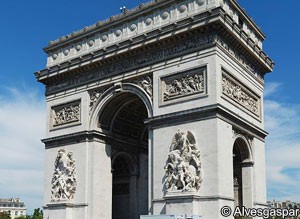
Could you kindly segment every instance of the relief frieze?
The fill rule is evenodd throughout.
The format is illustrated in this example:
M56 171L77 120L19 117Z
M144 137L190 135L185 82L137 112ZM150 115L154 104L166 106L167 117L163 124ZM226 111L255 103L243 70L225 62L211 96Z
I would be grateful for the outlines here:
M191 50L209 46L214 44L216 42L217 36L216 34L209 34L211 35L200 36L198 35L194 37L177 42L174 44L166 46L162 46L159 50L157 49L150 50L134 56L131 56L127 59L122 59L121 61L112 63L92 71L79 74L75 76L61 80L54 84L48 85L46 89L46 93L49 94L61 90L89 82L97 80L110 76L116 75L122 72L130 70L135 68L144 66L180 55L188 51L191 52Z
M201 67L203 68L199 68L190 70L161 78L161 103L166 103L168 102L179 98L192 97L195 95L199 94L201 95L206 94L206 67Z
M76 101L74 102L68 103L66 104L53 107L52 107L51 111L52 127L53 128L61 126L68 124L71 124L80 122L80 112L81 110L80 101Z
M260 116L260 98L240 83L235 80L234 79L223 72L222 77L222 95L225 96L229 98L240 105L248 110L258 116Z

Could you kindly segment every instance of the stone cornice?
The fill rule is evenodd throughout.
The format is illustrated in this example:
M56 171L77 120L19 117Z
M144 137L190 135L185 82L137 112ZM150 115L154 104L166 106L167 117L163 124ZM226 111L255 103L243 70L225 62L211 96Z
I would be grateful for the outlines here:
M216 104L208 106L174 113L158 116L153 117L145 120L145 125L146 125L153 129L166 126L177 124L184 122L191 121L195 121L207 119L219 118L231 124L235 128L249 134L249 135L254 136L263 141L268 133L262 129L248 122L240 116L219 104ZM83 142L89 142L96 141L105 143L112 144L112 143L117 146L123 142L109 135L95 130L89 131L84 131L48 138L41 140L45 145L46 149L58 147L63 146L61 145L75 144ZM136 144L132 143L126 142L126 144L131 145L133 149Z
M86 37L95 33L100 30L102 31L110 28L121 23L128 22L126 21L134 19L137 17L153 11L157 9L158 8L164 7L167 5L171 5L169 4L177 1L179 0L154 0L149 2L140 4L140 5L132 9L128 10L128 9L123 12L125 13L119 13L121 14L114 15L107 19L102 21L98 21L98 22L90 26L85 27L68 35L60 37L59 39L52 41L50 41L48 46L43 49L47 52L50 51L65 44L69 44L79 39L79 38Z
M250 16L246 13L245 9L244 9L240 6L236 0L230 0L232 1L228 1L229 5L235 9L237 10L237 12L247 23L249 25L254 29L257 35L259 35L259 38L260 36L262 40L265 40L266 36L265 35L262 31L254 22Z
M147 146L142 143L137 141L133 139L128 139L125 141L116 137L115 135L107 134L104 133L99 131L93 130L90 131L86 130L87 131L75 132L77 133L68 134L42 139L42 141L45 145L46 150L47 149L59 147L72 144L75 144L87 142L100 142L112 145L116 148L121 148L125 145L126 145L132 150L138 151L142 152L147 151ZM139 147L136 146L139 145Z
M211 41L207 41L206 45L202 43L202 46L196 49L206 48L210 46L218 45L230 52L234 50L229 49L228 43L224 43L223 38L239 49L241 52L234 54L235 58L248 68L250 73L260 75L260 72L271 71L269 70L273 67L266 64L269 58L261 55L264 53L254 55L247 46L240 43L238 39L232 36L226 26L224 26L222 20L219 19L203 28L200 24L199 28L170 37L162 39L157 42L150 43L135 49L130 49L122 48L122 52L116 55L121 48L113 47L105 51L102 50L98 53L94 53L87 56L64 63L60 65L49 68L37 73L36 74L37 79L47 85L53 84L57 87L53 89L47 86L47 94L70 88L70 82L64 81L64 78L72 75L76 75L76 77L70 78L75 86L82 84L101 79L107 77L112 76L109 72L100 74L99 76L87 73L91 71L105 71L106 66L114 64L118 62L123 62L127 66L122 67L121 72L114 70L114 74L123 73L129 70L131 70L125 62L130 62L130 57L134 59L135 55L140 58L147 53L154 54L155 49L160 48L162 49L168 45L174 44L174 48L179 46L179 44L188 44L188 41L193 34L198 38L208 36L207 33L218 34L222 33L222 37L219 37ZM188 52L194 52L186 46L186 51L176 52L167 57L165 56L155 60L143 62L141 66L135 62L134 67L136 68L150 65L168 58L176 57ZM223 9L217 8L211 12L211 18L223 17L219 15L224 13ZM172 28L178 28L189 25L185 23L186 24L178 24ZM197 17L193 20L189 19L189 22L196 22L201 19ZM244 54L247 59L245 60L241 59L240 54ZM147 35L148 40L155 38L155 35L151 36ZM256 64L257 68L253 64L249 65L249 61ZM135 47L132 45L128 45L127 47ZM259 69L259 72L255 72L255 69ZM77 80L82 82L80 83L74 82ZM81 73L85 75L80 76Z
M208 106L197 108L190 110L183 111L162 115L153 117L145 120L145 124L149 126L153 129L177 124L181 124L182 122L193 121L197 121L207 119L219 118L229 123L234 127L245 132L252 136L256 136L258 138L263 141L265 137L269 134L264 130L257 126L246 121L244 118L220 104L214 104Z
M67 37L63 37L51 46L46 49L48 54L47 69L41 71L35 74L38 76L49 70L61 69L77 60L84 62L88 57L92 59L96 58L100 55L107 57L112 48L119 53L123 52L128 47L134 48L140 46L141 43L145 44L164 38L169 33L175 35L181 32L189 30L186 28L193 29L211 23L218 19L218 15L223 16L223 20L234 30L239 30L240 34L244 40L245 43L251 47L257 47L255 52L260 53L264 56L267 57L261 50L261 42L264 38L257 27L234 0L223 2L223 0L210 0L207 2L203 0L188 0L188 4L179 0L158 0L145 5L149 5L118 16L113 16L114 19L100 23L91 27L83 29L79 34L72 34ZM240 16L246 23L242 26L238 23ZM215 13L220 10L224 11L221 13Z
M69 35L63 36L56 40L50 41L48 46L43 49L47 52L50 51L64 44L69 44L79 39L79 38L88 37L88 36L103 30L108 29L119 24L122 24L126 22L134 19L140 16L145 16L145 14L149 14L156 10L161 10L161 8L166 7L172 4L179 3L183 0L154 0L149 2L140 4L140 5L132 9L126 10L122 13L117 15L111 16L110 18L103 21L99 21L91 26L88 26L78 31L73 32ZM226 3L234 10L254 29L257 35L263 40L265 39L265 35L247 14L243 8L234 0L230 0ZM224 0L215 1L215 6L219 6L224 7ZM202 0L197 0L196 2L199 6L203 6L207 3ZM208 9L208 6L205 7Z

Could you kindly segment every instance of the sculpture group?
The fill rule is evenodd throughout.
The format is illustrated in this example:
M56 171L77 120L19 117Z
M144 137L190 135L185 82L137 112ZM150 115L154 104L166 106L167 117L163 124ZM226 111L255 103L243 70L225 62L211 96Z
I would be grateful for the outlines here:
M73 158L73 154L72 152L66 153L65 149L59 149L57 157L55 161L55 165L54 172L52 180L52 195L51 197L52 201L68 200L73 199L76 189L76 174L75 161Z
M204 77L202 72L201 74L187 75L186 76L181 78L177 78L167 83L167 87L165 92L164 93L164 101L187 94L200 92L204 92Z
M196 144L195 139L192 133L188 131L186 132L178 130L173 139L165 168L166 173L165 178L165 186L168 191L179 191L177 190L186 191L198 191L201 185L202 181L202 174L200 156L200 152L197 148Z

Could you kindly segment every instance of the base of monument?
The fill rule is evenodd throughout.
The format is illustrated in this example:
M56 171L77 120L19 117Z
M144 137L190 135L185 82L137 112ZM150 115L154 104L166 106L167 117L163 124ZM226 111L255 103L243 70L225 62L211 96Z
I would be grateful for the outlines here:
M191 216L183 215L142 215L141 214L140 219L202 219L202 217L200 216L195 215Z

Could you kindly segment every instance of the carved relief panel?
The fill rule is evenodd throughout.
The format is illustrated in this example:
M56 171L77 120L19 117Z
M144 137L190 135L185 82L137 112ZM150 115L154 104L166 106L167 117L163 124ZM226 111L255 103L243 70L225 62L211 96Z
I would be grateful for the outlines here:
M51 183L52 187L51 192L51 201L53 201L70 200L74 198L74 195L76 191L76 170L75 161L73 157L73 153L69 152L67 153L64 149L60 149L58 152L54 165L54 171Z
M207 94L206 71L206 67L199 68L193 69L167 76L160 78L160 104L162 105L178 101L197 97L202 96Z
M78 101L75 101L60 105L56 106L53 106L51 109L50 117L51 127L52 129L57 128L63 126L71 125L80 123L81 109L81 107L80 100L76 100Z
M231 102L240 106L258 117L260 117L261 102L261 98L240 82L239 81L235 79L223 70L222 75L222 97Z
M200 152L197 147L194 135L189 131L185 132L185 131L178 130L176 134L174 135L168 156L167 163L165 167L165 187L168 192L173 191L198 191L201 185L203 179L202 174L200 155Z

